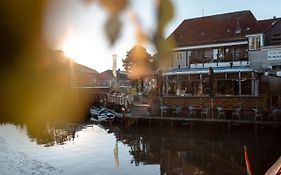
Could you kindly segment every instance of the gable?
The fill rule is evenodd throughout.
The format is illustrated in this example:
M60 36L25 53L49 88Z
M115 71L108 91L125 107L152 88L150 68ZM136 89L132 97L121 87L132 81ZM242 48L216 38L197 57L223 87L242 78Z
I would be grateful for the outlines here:
M281 21L280 19L278 20L273 23L272 24L266 31L265 34L265 42L267 46L277 45L281 45Z
M238 11L240 12L235 12L204 17L184 20L177 28L167 39L174 39L177 47L181 47L199 45L219 43L246 40L246 35L258 33L261 30L257 21L253 14L249 11Z

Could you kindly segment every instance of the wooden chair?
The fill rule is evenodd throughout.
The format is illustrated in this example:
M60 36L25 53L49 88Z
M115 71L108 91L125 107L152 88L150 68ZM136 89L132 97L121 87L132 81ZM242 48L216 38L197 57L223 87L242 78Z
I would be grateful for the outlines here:
M189 111L189 115L190 117L194 117L195 119L196 115L196 111L194 107L190 106L188 107L187 107Z
M281 119L281 109L273 109L269 115L269 120L272 121L280 121Z
M173 114L177 115L175 116L178 117L182 110L182 106L175 105L177 106L174 106L173 110Z
M254 117L255 121L259 120L263 120L263 116L261 111L260 111L256 108L253 109L254 113Z
M162 117L167 115L167 111L168 107L166 106L160 106L161 116Z
M241 108L236 108L238 109L234 109L232 113L232 118L233 120L236 119L240 120L241 118Z
M202 109L201 113L201 117L202 119L205 115L205 118L209 118L210 114L210 107L205 107L207 108Z
M225 119L225 113L223 108L221 107L217 107L218 117L220 119Z

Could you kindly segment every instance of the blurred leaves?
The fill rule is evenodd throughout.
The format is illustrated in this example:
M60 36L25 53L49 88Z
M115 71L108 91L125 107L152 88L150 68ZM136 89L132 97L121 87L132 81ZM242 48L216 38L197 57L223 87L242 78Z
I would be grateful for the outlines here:
M102 7L108 11L108 13L109 13L104 25L104 31L107 38L110 43L111 46L114 45L120 34L121 28L122 28L122 24L120 20L120 14L127 8L129 0L82 0L87 4L97 1Z
M159 62L158 60L158 65L160 69L165 69L163 68L167 67L167 58L169 58L171 53L171 49L174 47L174 43L173 40L169 40L165 39L164 32L164 30L167 25L174 15L174 10L172 2L169 0L158 0L157 22L157 25L153 40L155 47L158 52L157 58L162 58L163 61Z
M149 40L148 39L148 38L142 27L140 23L140 21L138 17L135 13L131 13L131 19L133 24L135 28L135 36L137 44L142 45Z
M117 14L124 10L126 8L128 4L128 0L99 0L99 3L106 9L111 13L113 14Z
M168 57L170 52L174 45L173 40L166 40L164 34L165 27L167 26L170 21L174 16L174 8L173 4L171 0L154 0L157 4L156 13L157 22L155 30L153 35L150 41L153 43L156 49L160 56ZM92 2L98 2L102 7L108 11L109 13L104 25L104 31L111 46L114 45L119 36L120 32L121 32L122 24L120 20L121 13L127 8L128 8L129 0L83 0L87 3ZM132 11L131 16L131 21L135 27L136 33L135 37L136 37L137 44L143 44L148 41L148 37L149 35L145 33L141 25L140 24L138 16Z
M104 31L110 43L110 45L113 45L118 38L119 36L119 32L120 34L122 24L121 23L119 17L119 15L115 15L111 14L107 19L104 26Z
M174 10L172 2L169 0L158 0L158 4L157 21L158 23L156 33L161 34L163 35L164 31L164 30L166 26L173 17L174 15Z
M61 104L68 102L66 97L70 96L65 91L69 78L70 65L67 63L55 59L56 55L46 53L47 49L45 40L42 31L44 11L48 1L44 0L0 0L0 37L2 41L0 44L0 98L1 114L16 116L28 116L33 117L40 116L42 117L55 114L62 109L68 109ZM147 41L151 41L157 50L159 63L165 63L165 59L173 46L173 41L165 39L164 32L165 28L174 15L173 5L171 0L154 0L159 3L156 9L157 23L154 31L150 40L146 37L152 35L144 32L143 28L140 24L138 16L132 16L132 22L136 29L136 33L137 41L142 44ZM121 17L123 12L128 8L129 0L82 0L87 4L93 2L99 3L109 14L104 24L104 31L111 45L115 44L120 34L122 28ZM125 68L134 74L133 75L138 76L149 72L150 68L149 60L151 56L147 52L142 48L129 51L127 55L133 59L124 61Z
M115 42L118 38L122 27L122 23L120 21L120 13L126 8L128 4L128 0L99 0L99 2L103 7L109 11L109 15L107 18L104 26L104 30L107 37L110 43L110 45L114 45Z

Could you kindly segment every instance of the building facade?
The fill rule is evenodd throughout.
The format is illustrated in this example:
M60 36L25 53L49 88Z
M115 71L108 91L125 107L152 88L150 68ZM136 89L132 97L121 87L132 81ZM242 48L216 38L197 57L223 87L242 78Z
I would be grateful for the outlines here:
M280 92L281 86L281 20L274 17L273 19L269 19L260 21L260 25L264 27L263 31L260 35L264 38L264 43L260 48L254 49L249 49L248 53L250 61L252 66L254 66L256 70L260 70L263 74L261 74L261 93L268 94L269 106L272 109L281 107L281 90Z
M215 77L213 82L211 82L215 97L214 106L230 107L258 108L268 109L268 104L266 94L266 89L263 89L264 74L269 67L279 65L280 61L279 58L272 60L267 60L269 66L265 66L262 62L256 60L263 60L260 52L269 45L280 46L279 34L280 32L279 19L273 19L258 21L250 11L241 11L216 15L184 20L168 38L167 40L174 40L176 44L171 59L165 61L170 62L163 73L163 99L164 105L171 105L175 104L182 105L199 106L210 105L209 101L210 93L209 68L212 68ZM275 81L280 82L280 79Z

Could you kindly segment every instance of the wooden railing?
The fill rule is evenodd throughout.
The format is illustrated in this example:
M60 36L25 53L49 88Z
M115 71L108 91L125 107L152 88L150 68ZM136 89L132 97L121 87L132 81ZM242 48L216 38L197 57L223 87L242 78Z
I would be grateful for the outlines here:
M132 105L132 98L130 96L120 93L122 94L115 93L113 94L107 94L107 102L108 102L121 105L125 106L127 108L131 103Z
M234 108L250 109L257 108L264 110L267 110L267 100L266 96L257 96L259 97L253 96L218 96L213 99L213 107ZM188 106L201 107L211 106L212 101L210 97L208 96L192 96L188 97L172 96L165 96L167 97L163 97L163 105L168 106L172 106L176 105L186 107Z
M103 80L101 81L95 81L79 82L80 81L75 82L71 82L71 87L106 87L108 88L112 86L116 85L117 82L118 86L123 86L127 87L130 86L130 81L128 80L117 80L119 81L113 80Z

